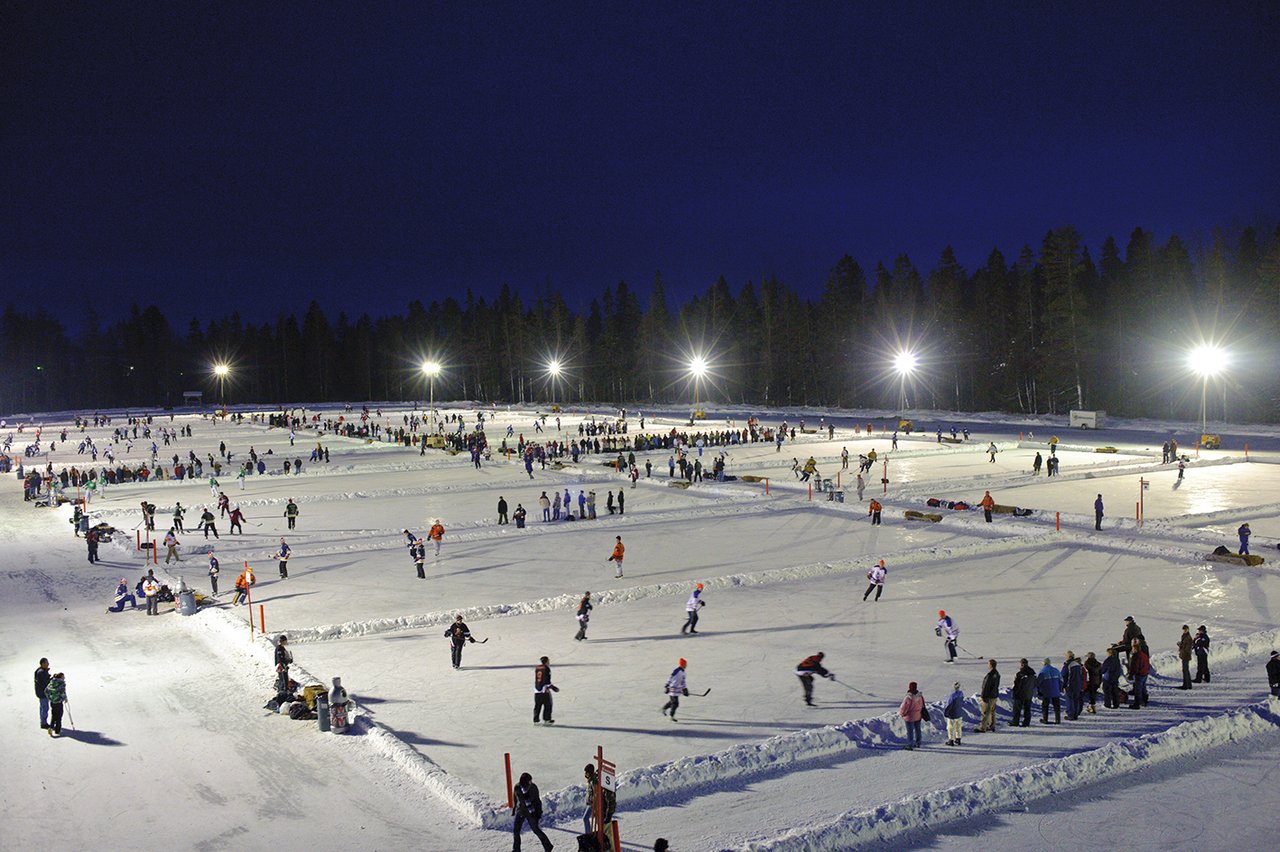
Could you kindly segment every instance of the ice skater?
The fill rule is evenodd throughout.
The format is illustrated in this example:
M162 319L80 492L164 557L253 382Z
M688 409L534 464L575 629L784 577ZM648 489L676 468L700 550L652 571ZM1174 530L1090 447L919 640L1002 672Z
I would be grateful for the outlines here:
M670 715L671 721L676 722L676 713L678 709L680 697L689 695L686 680L686 674L687 662L684 658L680 658L677 665L669 677L664 688L669 699L662 709L663 715Z
M439 519L433 519L433 523L428 532L428 538L434 542L434 554L436 559L439 559L441 551L442 540L445 530Z
M444 636L450 640L451 648L451 660L453 669L460 669L462 658L463 646L468 642L474 643L476 641L471 635L469 629L465 623L462 615L457 615L454 623L445 631Z
M278 567L280 579L288 579L288 564L291 554L291 550L283 537L281 537L279 547L274 556L278 563Z
M954 663L957 654L956 649L959 630L953 619L943 610L938 610L939 618L935 630L936 635L944 638L944 645L948 655L947 663Z
M867 573L867 577L870 582L864 594L863 601L865 602L873 590L875 590L875 602L880 599L883 589L885 580L887 576L887 571L884 560L880 559L878 564L872 567Z
M535 667L534 695L534 725L544 721L547 725L556 724L552 714L553 704L552 693L560 691L552 682L552 674L548 656L541 656L539 665Z
M590 613L593 608L590 591L586 591L581 599L576 615L577 620L579 623L579 629L574 638L578 641L586 640Z
M699 610L707 604L700 598L703 590L703 583L697 583L695 588L688 600L686 604L686 621L680 630L682 634L687 632L693 634L697 634L696 626L699 619Z
M623 564L625 549L620 535L616 537L616 542L611 555L607 561L611 561L615 563L616 572L615 579L619 579L623 577Z
M800 679L804 693L805 704L809 706L815 706L812 699L813 693L813 684L815 675L834 680L836 675L823 667L822 662L825 656L824 652L820 652L806 658L798 664L795 673Z

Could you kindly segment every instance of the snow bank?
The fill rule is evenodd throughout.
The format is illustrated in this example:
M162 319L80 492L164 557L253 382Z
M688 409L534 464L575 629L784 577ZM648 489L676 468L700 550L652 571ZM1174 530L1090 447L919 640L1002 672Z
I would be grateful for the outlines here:
M998 773L982 780L911 797L870 810L848 812L821 826L796 830L767 841L743 846L744 852L810 852L814 850L841 850L894 840L912 832L934 829L941 825L995 812L1024 809L1026 803L1060 794L1146 768L1173 759L1205 752L1230 743L1280 732L1280 700L1272 698L1222 714L1184 723L1164 731L1110 743L1097 749L1049 760L1021 769Z

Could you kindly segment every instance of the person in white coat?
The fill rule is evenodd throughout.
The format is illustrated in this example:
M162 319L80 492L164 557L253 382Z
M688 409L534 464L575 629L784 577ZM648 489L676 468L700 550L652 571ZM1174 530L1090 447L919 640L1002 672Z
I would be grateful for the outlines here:
M703 587L703 583L697 583L695 589L689 598L686 604L687 619L681 630L682 635L686 632L697 634L696 626L699 618L699 610L707 604L701 598Z
M682 657L666 682L665 689L669 699L663 708L663 714L668 716L668 710L672 722L676 721L676 714L679 704L679 697L688 695L686 676L687 661Z
M935 634L944 638L944 644L949 656L946 662L953 663L957 655L956 649L959 632L958 627L950 616L943 610L938 611L939 618L935 630Z
M871 568L867 575L869 584L863 598L864 603L873 590L875 590L875 600L878 601L882 593L884 582L887 576L887 571L884 560L882 558L877 564Z

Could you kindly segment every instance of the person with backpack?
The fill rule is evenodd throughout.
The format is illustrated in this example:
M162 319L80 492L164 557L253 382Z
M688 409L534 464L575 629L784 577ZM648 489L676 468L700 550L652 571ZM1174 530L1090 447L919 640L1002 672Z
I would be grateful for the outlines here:
M1023 657L1020 661L1020 667L1016 675L1011 693L1012 701L1012 714L1010 722L1011 727L1030 727L1030 719L1033 701L1036 689L1036 671L1031 668L1027 659Z
M1052 666L1050 658L1044 657L1043 666L1036 678L1036 684L1037 692L1041 700L1042 716L1042 724L1049 724L1048 717L1049 705L1053 705L1055 716L1054 724L1061 724L1061 699L1062 679L1061 672L1056 668Z
M887 576L887 571L884 560L882 559L868 571L867 576L869 583L863 598L864 603L874 588L875 591L875 601L879 600L883 590L885 580Z
M154 577L149 575L144 580L142 585L144 597L146 598L147 610L147 616L158 615L158 608L160 585Z
M1207 629L1205 625L1200 625L1193 639L1193 649L1196 659L1196 671L1194 682L1210 683L1211 679L1207 660L1210 643L1210 639L1207 634Z
M942 714L946 720L947 730L947 738L946 745L951 746L961 745L964 696L959 682L954 682L953 691L948 698Z
M521 852L521 833L523 825L526 821L530 828L542 843L544 852L551 852L553 845L539 825L542 814L542 804L538 788L534 782L530 773L526 772L520 775L518 782L513 791L515 814L513 832L513 852Z
M913 681L908 684L907 693L902 702L899 709L899 715L906 722L907 736L906 750L913 750L921 745L921 721L927 718L927 712L923 695L919 692L917 683Z
M46 730L51 738L60 735L62 727L61 722L65 704L67 700L65 678L64 673L59 672L52 676L45 687L44 694L49 704L50 714L50 721Z

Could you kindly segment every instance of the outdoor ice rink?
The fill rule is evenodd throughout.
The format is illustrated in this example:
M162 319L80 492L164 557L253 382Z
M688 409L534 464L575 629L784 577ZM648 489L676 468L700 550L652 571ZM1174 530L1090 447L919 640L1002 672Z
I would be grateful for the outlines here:
M31 663L45 653L74 676L75 713L101 737L140 748L142 756L120 764L105 756L89 769L71 751L23 736L1 810L13 848L67 848L96 835L97 806L76 812L59 844L42 844L28 808L36 763L70 779L81 796L110 796L120 773L181 812L199 815L179 829L148 819L155 848L269 848L235 828L264 815L255 791L280 805L296 840L324 844L323 828L336 824L318 796L279 787L289 772L322 786L340 774L373 833L343 845L374 849L415 838L418 849L509 849L503 754L538 780L556 847L571 850L581 829L582 769L601 745L620 770L619 816L624 849L648 849L659 835L683 850L848 848L866 843L981 847L1030 838L1030 822L991 819L974 798L954 816L923 820L920 798L984 780L1016 788L1018 770L1038 766L1048 779L1015 792L1030 810L1074 774L1064 760L1091 760L1110 744L1176 732L1176 759L1133 770L1135 784L1193 773L1218 756L1221 742L1184 734L1184 724L1214 725L1266 697L1264 665L1280 609L1276 572L1280 487L1274 438L1256 439L1247 461L1240 440L1192 456L1183 481L1160 457L1158 430L1097 453L1090 433L1060 432L1060 477L1032 476L1030 463L1054 432L972 422L969 442L939 444L931 432L900 437L893 451L885 422L836 417L836 435L797 433L797 441L703 448L704 466L724 449L728 476L769 479L671 485L666 452L636 453L642 477L635 487L596 456L528 477L521 462L495 456L477 471L465 455L300 432L292 449L288 431L182 415L195 432L169 452L249 451L305 460L301 476L222 477L222 488L249 518L243 535L231 535L220 517L218 540L190 530L212 497L206 480L118 485L92 501L91 517L122 530L91 567L67 522L71 509L32 510L12 484L3 493L5 700L26 719ZM1005 697L996 734L972 734L978 702L970 700L963 749L947 749L938 707L921 752L903 752L897 707L910 680L935 704L958 682L972 696L994 656L1009 688L1019 660L1106 651L1131 615L1143 626L1158 671L1148 710L1105 711L1059 727L1008 730ZM194 616L102 613L120 577L134 584L145 565L134 545L141 499L157 503L157 532L163 536L176 500L188 508L181 563L156 565L157 574L207 592L208 548L222 560L221 596ZM290 634L296 667L322 682L339 675L359 706L354 731L341 739L261 709L271 694L271 644L248 625L262 616L269 636ZM1212 687L1181 693L1174 649L1182 624L1206 624L1219 652ZM531 441L573 436L584 415L605 423L617 412L568 410L535 435L533 410L488 409L490 444L499 444L509 424ZM593 490L598 519L543 523L538 496ZM532 725L533 667L546 654L554 669L556 726ZM1235 527L1248 520L1266 564L1254 568L1204 559L1219 543L1236 550ZM429 545L425 580L417 579L402 530L423 534L437 517L447 530L438 560ZM839 680L817 682L815 708L804 707L794 665L819 650ZM675 724L661 714L664 683L679 657L687 659L690 690ZM1026 517L926 507L928 497L976 504L988 489L999 504L1034 510ZM482 643L466 646L462 669L452 670L444 629L459 612ZM812 455L823 478L840 479L843 503L811 490L790 469ZM961 659L949 666L933 627L941 608L959 623ZM251 607L231 607L229 589L245 561L258 574ZM705 585L698 635L681 635L686 600L697 582ZM863 602L867 569L882 558L890 572L881 601ZM589 589L595 602L586 642L574 642L576 602ZM529 510L528 529L496 524L498 497ZM861 502L852 489L858 454L877 451ZM646 433L688 428L676 413L646 415ZM48 456L55 469L80 462L75 437ZM282 535L294 550L285 581L270 558ZM606 560L619 534L627 547L623 579ZM605 492L625 490L625 515L607 514ZM301 507L297 530L287 531L282 509L290 497ZM1093 530L1093 499L1101 492L1107 507L1102 532ZM317 440L331 449L330 464L305 464ZM1254 733L1260 749L1277 749L1276 728ZM867 500L885 503L883 525L869 524ZM906 520L905 510L941 513L941 523ZM407 407L382 409L382 421L398 427ZM1123 783L1098 780L1100 796L1121 796ZM160 760L191 763L191 772L154 769ZM768 427L798 415L756 412ZM699 425L725 429L724 416ZM102 444L109 429L87 429Z

